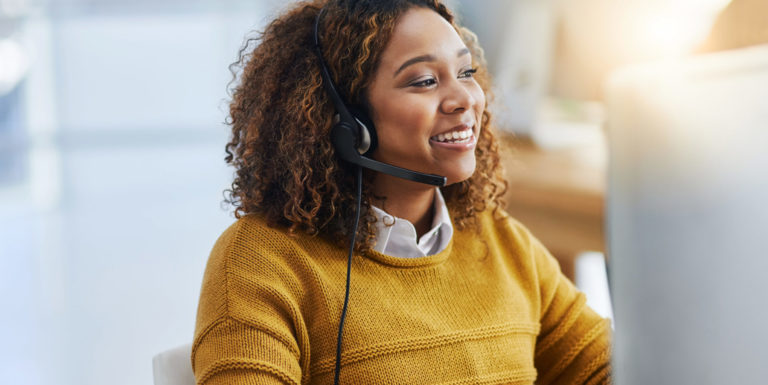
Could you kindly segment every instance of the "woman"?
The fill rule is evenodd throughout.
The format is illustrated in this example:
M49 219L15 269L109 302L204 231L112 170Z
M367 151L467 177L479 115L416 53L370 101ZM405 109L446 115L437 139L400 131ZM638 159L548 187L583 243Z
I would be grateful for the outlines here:
M267 27L254 51L240 61L245 64L231 104L232 141L227 145L227 161L238 170L230 195L239 220L222 235L212 252L203 283L192 355L193 366L198 384L329 384L338 376L346 384L425 384L438 383L593 384L609 382L609 324L584 305L584 298L561 273L556 262L527 230L500 210L504 184L485 98L488 88L481 52L470 33L456 26L452 14L437 0L343 1L330 0L298 4ZM334 145L336 121L345 119L330 90L330 79L343 101L361 111L355 113L372 131L373 150L359 149L374 160L415 172L445 176L446 186L441 188L367 169L362 177L362 225L353 225L356 212L355 167ZM351 264L352 279L348 309L345 305L347 266L347 239L356 238ZM322 76L326 64L329 80Z

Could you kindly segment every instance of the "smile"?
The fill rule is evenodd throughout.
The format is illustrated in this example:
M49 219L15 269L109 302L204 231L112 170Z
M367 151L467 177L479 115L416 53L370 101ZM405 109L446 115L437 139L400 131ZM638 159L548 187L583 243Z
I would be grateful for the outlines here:
M473 134L472 127L466 126L459 129L449 132L436 135L429 139L436 142L445 143L464 143L468 142L472 140Z

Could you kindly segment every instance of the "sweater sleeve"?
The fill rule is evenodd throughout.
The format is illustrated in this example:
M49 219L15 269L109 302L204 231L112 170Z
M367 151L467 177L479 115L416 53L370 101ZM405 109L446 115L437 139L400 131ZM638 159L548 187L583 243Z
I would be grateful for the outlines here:
M269 331L258 328L230 318L222 318L212 325L193 344L193 358L196 382L199 385L278 384L300 384L301 370L296 352Z
M501 216L507 228L499 241L508 245L516 257L511 259L520 263L514 268L525 272L524 280L527 284L530 304L534 308L533 317L538 317L539 332L535 342L534 363L537 373L536 385L611 384L611 332L610 321L601 317L586 305L586 298L562 273L558 262L534 236L522 225L502 211Z
M286 283L286 276L281 274L278 258L262 258L259 254L260 250L249 239L253 237L241 224L235 224L222 235L211 253L203 280L191 359L197 385L299 384L302 378L301 351L297 336L301 318L296 310L293 293Z
M541 331L537 339L535 357L535 365L539 373L537 384L611 384L611 332L610 321L601 317L586 305L586 296L578 291L568 278L563 275L557 262L538 240L531 237L531 251L535 259L536 272L540 288L540 319Z

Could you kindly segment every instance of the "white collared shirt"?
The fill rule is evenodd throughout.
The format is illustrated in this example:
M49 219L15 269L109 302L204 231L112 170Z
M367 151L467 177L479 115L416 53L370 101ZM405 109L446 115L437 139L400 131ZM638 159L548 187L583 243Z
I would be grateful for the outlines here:
M373 248L375 251L392 256L404 258L417 258L437 254L446 248L453 234L453 228L447 207L439 189L436 189L434 204L434 216L431 229L418 240L414 225L410 221L390 215L378 207L372 206L373 213L376 217L376 243Z

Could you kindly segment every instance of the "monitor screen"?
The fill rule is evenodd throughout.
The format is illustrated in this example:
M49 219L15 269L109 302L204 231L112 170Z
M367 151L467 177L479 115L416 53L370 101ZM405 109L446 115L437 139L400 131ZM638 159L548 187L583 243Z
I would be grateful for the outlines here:
M611 284L615 319L615 383L619 385L676 384L755 384L768 382L768 240L768 45L698 56L672 62L650 64L623 71L612 78L606 89L609 148L609 173L606 219Z

